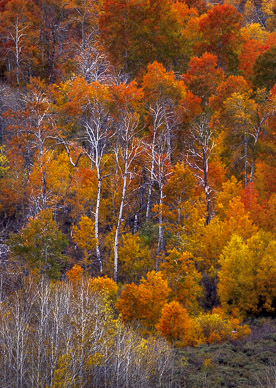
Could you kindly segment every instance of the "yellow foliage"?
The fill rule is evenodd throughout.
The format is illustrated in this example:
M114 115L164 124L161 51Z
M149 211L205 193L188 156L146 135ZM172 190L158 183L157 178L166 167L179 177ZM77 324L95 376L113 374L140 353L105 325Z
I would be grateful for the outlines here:
M257 40L263 42L265 42L269 34L269 32L264 29L259 23L252 23L248 25L241 29L243 37L246 39L252 39Z
M6 173L9 168L8 164L8 160L5 154L5 146L0 146L0 177L2 177Z
M248 0L245 2L244 9L244 15L247 20L251 20L254 19L255 6L254 5L252 1L253 0Z
M104 359L104 355L98 352L95 353L88 357L88 359L86 363L87 366L90 367L97 366L101 366L101 363L102 365Z
M151 259L150 252L148 248L142 246L142 241L138 234L134 235L131 233L127 233L122 236L122 243L118 250L120 272L120 276L126 276L127 279L131 281L136 279L146 272L152 268L154 264Z
M52 388L62 388L65 386L71 386L75 387L74 381L72 381L72 377L70 369L71 363L71 358L69 355L65 354L61 356L60 356L58 360L56 368L54 372L53 381L51 385ZM45 387L50 388L50 386Z
M263 13L267 16L274 16L275 2L271 0L262 0L262 4L261 8Z
M229 203L228 208L225 225L224 224L225 231L230 237L234 233L246 239L250 237L256 233L258 229L256 225L254 225L252 220L249 218L249 214L246 212L245 207L242 201L240 196L236 197Z
M256 272L256 286L259 297L259 303L262 307L262 308L268 312L276 311L274 307L276 298L276 261L275 257L276 247L276 241L270 233L262 233L260 232L251 238L247 243L248 246L254 256L253 268Z
M238 308L243 316L247 313L258 313L264 310L269 311L273 311L273 301L276 297L276 269L275 252L276 242L269 233L262 232L258 232L245 242L240 236L234 235L228 244L224 249L220 258L221 269L219 273L218 294L220 298L222 307L226 312L230 311L234 308Z
M114 297L116 297L118 290L118 286L116 282L112 279L107 277L108 276L106 276L102 277L92 278L90 281L90 288L91 288L93 292L102 292L109 296Z
M203 367L205 370L213 368L214 366L211 359L210 358L206 358L205 360L204 358Z
M205 226L202 230L201 237L201 250L200 254L203 259L199 264L199 268L204 271L206 271L215 276L218 270L218 260L221 253L227 241L228 237L225 232L225 226L224 222L220 221L218 217L214 217L209 224Z
M195 193L196 185L196 179L193 173L189 168L184 166L184 163L177 163L172 170L169 178L164 186L164 193L166 197L166 201L170 203L174 207L175 207L183 202L188 200L194 197Z
M69 189L70 179L72 171L72 165L70 165L69 160L67 153L63 152L58 154L54 159L50 160L46 175L47 185L51 191L55 193L59 196L65 197Z
M222 307L226 311L231 311L232 307L237 307L242 311L249 311L257 306L258 302L254 281L254 274L252 266L252 257L248 248L241 237L234 234L228 245L224 249L220 259L221 269L219 273L218 295L219 295Z
M79 226L73 226L73 232L72 236L73 240L78 246L79 247L84 250L85 259L87 260L89 255L89 252L95 248L96 244L95 233L94 229L95 227L95 223L89 217L85 216L81 217L80 221L78 225Z
M227 318L221 309L217 308L218 309L213 309L213 313L208 313L200 314L196 319L201 328L204 338L204 342L211 343L215 343L229 340L235 338L241 339L250 334L250 328L246 325L242 326L237 318L231 317Z

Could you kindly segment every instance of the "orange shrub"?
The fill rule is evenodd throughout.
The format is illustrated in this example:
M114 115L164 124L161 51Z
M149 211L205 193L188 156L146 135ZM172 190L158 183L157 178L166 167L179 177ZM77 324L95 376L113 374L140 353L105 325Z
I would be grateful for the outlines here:
M163 279L161 272L156 273L153 271L148 273L146 278L142 278L139 285L131 284L126 285L116 305L116 307L122 315L124 321L139 320L147 327L155 327L160 317L163 306L167 303L169 294L171 292L167 280Z
M71 268L71 269L66 272L66 276L68 280L74 284L79 283L83 275L83 269L80 265L76 264Z
M175 346L198 345L201 341L201 331L199 326L193 318L189 316L187 310L182 307L179 302L175 301L170 302L172 303L167 304L163 307L161 317L156 327L160 331L162 335L172 342L175 342Z

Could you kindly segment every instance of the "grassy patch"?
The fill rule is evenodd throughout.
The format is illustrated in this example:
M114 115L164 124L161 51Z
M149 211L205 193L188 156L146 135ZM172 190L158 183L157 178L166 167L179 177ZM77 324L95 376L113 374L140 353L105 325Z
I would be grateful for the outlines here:
M242 341L233 341L221 344L203 345L197 348L185 348L177 350L177 365L175 371L175 384L177 387L190 388L213 388L217 387L234 388L275 388L276 358L276 320L259 320L251 324L252 331L251 335Z

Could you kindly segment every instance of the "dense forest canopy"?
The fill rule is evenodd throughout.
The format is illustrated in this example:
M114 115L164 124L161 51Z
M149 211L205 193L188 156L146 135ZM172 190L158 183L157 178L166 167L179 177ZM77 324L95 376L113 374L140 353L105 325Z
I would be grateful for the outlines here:
M159 373L171 374L170 349L160 338L141 339L158 333L178 348L247 337L251 329L242 322L245 317L274 316L276 304L276 180L275 175L276 85L276 5L274 0L183 1L161 0L1 0L0 5L0 235L3 252L1 258L1 307L4 317L10 315L10 336L3 337L3 363L6 367L5 386L104 386L147 386L142 377L147 346L153 348L152 363L147 370L148 386L169 385ZM16 378L12 372L12 326L20 323L25 343L31 341L31 327L41 331L39 357L31 347L25 356L16 355ZM51 330L66 330L66 314L78 315L81 306L94 317L86 328L87 321L68 323L72 336L67 347L65 337L45 349L40 346ZM128 372L135 383L129 384L126 375L115 383L110 376L120 370L118 358L108 367L109 354L124 341L124 362L134 368ZM82 326L97 337L82 338L83 348L76 349L77 364L67 353L79 334L75 331ZM52 352L51 368L45 369L43 377L34 374L31 357L38 357L42 373L48 352ZM105 346L97 333L97 313L107 326ZM30 301L30 311L15 314L26 292ZM137 356L140 362L136 369L126 360ZM43 321L43 302L47 304L49 322ZM55 302L61 318L60 327L55 320ZM162 373L156 366L157 358L162 357ZM67 313L60 304L62 295L66 299ZM90 354L93 340L99 348ZM97 303L97 308L89 305L89 297ZM68 374L71 367L75 374L71 381ZM8 324L4 318L0 331ZM35 323L35 313L42 319ZM28 364L28 374L22 373ZM131 349L125 344L133 342Z

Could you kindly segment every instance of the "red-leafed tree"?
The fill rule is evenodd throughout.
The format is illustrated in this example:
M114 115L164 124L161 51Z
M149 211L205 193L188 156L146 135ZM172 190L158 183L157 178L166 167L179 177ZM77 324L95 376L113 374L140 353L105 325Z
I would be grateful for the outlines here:
M204 41L200 46L205 52L205 50L209 51L217 56L219 60L219 64L229 71L237 69L239 53L242 41L240 32L243 18L241 14L231 5L226 4L224 5L216 5L213 9L208 10L207 14L202 15L200 21L200 29L204 37Z
M215 94L217 86L224 80L224 73L222 69L217 67L218 63L217 57L210 53L206 52L200 58L194 57L190 60L189 69L186 74L183 75L183 78L188 88L192 93L200 98L205 106L208 101L209 97Z

